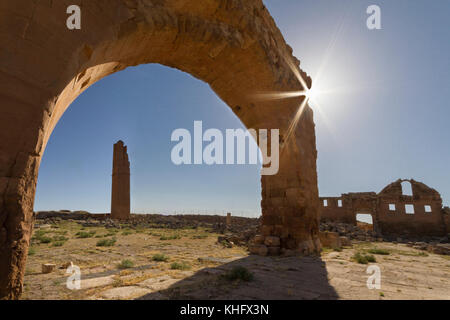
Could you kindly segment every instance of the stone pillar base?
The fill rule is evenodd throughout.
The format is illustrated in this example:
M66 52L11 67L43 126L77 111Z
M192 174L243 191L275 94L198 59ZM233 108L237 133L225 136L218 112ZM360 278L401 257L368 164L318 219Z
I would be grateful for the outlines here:
M321 249L321 244L319 238L297 242L297 244L293 246L291 245L296 241L289 241L289 239L284 241L279 237L274 236L270 236L256 235L250 243L249 246L249 253L264 256L268 256L281 255L285 256L300 255L316 255L320 253Z

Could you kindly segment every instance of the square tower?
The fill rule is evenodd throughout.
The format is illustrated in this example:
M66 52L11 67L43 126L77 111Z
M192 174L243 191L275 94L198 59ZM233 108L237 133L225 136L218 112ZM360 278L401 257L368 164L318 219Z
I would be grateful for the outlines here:
M114 219L127 220L130 216L130 164L127 152L127 148L122 141L119 141L114 145L113 154L112 188L111 205L111 218Z

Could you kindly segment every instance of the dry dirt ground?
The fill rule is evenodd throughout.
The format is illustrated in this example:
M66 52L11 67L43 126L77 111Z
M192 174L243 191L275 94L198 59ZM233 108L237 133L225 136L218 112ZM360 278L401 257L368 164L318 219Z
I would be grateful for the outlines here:
M131 229L124 228L108 229L101 227L83 227L75 222L63 221L55 225L45 225L35 230L28 259L22 299L372 299L450 299L450 257L418 251L402 244L381 242L373 243L357 243L340 251L325 248L320 257L261 257L249 255L245 247L228 248L216 242L218 235L205 229L175 229L153 228ZM67 265L70 261L81 269L81 290L71 290L67 289ZM366 283L368 276L366 270L369 265L378 265L381 271L381 289L368 289ZM368 254L374 249L378 249L377 254L372 254L376 261L365 264L358 263L353 256L357 253ZM56 263L56 270L44 275L40 268L43 263ZM248 271L254 276L249 282L244 271ZM237 266L244 267L239 274L236 270ZM101 245L110 240L109 246Z

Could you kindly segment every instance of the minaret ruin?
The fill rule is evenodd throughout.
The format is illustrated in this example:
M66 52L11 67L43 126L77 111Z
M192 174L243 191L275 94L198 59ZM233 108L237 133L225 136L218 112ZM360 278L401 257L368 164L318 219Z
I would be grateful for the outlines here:
M123 220L129 219L130 215L130 164L127 152L127 148L122 141L118 141L114 146L113 159L112 185L111 208L111 218Z

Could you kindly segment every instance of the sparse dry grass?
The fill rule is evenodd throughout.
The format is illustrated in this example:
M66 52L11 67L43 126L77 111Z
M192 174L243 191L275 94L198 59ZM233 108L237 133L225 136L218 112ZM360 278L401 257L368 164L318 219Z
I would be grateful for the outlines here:
M63 221L55 228L37 229L34 233L26 270L23 299L93 299L101 297L102 292L119 287L136 286L147 279L158 277L181 280L205 268L216 269L225 263L209 260L204 258L228 259L247 256L246 248L239 247L225 248L217 243L218 234L212 233L203 228L168 229L155 227L130 229L126 224L120 229L107 229L100 227L82 227L74 222ZM324 248L322 258L325 262L331 285L345 267L347 277L354 276L353 281L364 280L360 290L338 292L343 299L351 298L353 294L358 298L380 298L379 292L368 291L365 285L365 266L349 261L357 251L364 255L377 252L389 252L389 255L377 254L376 263L390 272L400 272L405 274L399 281L418 288L425 288L428 293L440 298L443 288L448 287L449 257L426 253L400 244L380 243L355 243L353 248L345 248L337 254L331 249ZM71 261L82 269L82 279L111 276L109 284L73 292L65 288L66 270L59 267ZM200 278L186 290L206 290L216 288L224 293L230 292L246 281L230 281L217 281L218 277ZM385 287L389 282L383 284L384 299L392 299L412 294L421 297L416 289L410 290L403 285L401 289ZM59 268L54 273L44 275L40 273L42 263L55 263ZM282 261L284 258L266 257L267 264L260 264L256 268L270 268L272 263ZM116 241L112 247L96 246L97 242L115 237ZM124 260L131 260L134 268L118 269L118 265ZM277 266L276 274L282 279L288 275L287 269ZM95 235L87 238L78 238L76 234L82 232ZM182 261L191 268L171 268L172 264L182 265ZM295 297L296 291L295 286L289 288L288 296ZM39 240L45 236L52 240L48 243L43 243ZM65 242L62 246L52 246L59 241ZM427 279L437 279L429 283L424 281L425 274ZM174 298L178 294L174 289ZM252 267L248 269L254 271Z
M87 299L108 288L131 286L155 276L155 274L169 276L173 278L181 279L186 276L182 272L194 272L202 268L215 266L211 263L199 263L197 259L201 257L214 257L221 258L236 255L246 255L246 249L237 247L226 250L216 244L218 234L214 234L203 228L168 229L164 228L142 228L130 229L127 225L123 225L122 229L97 227L83 227L76 222L62 221L54 228L36 229L33 235L33 243L30 250L25 281L27 289L22 298L45 299ZM109 272L115 274L113 283L108 285L74 292L66 289L64 285L54 285L67 277L64 269L58 269L53 273L45 275L40 273L41 263L54 263L59 266L71 261L81 268L82 276L86 275ZM131 260L134 268L118 269L124 260ZM171 269L173 262L182 264L182 269ZM111 241L116 240L113 246L104 246L105 242ZM44 237L49 237L50 243L44 243L40 241ZM64 242L59 246L51 246L58 241ZM140 271L134 270L144 268Z

